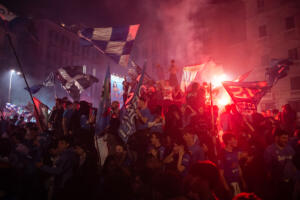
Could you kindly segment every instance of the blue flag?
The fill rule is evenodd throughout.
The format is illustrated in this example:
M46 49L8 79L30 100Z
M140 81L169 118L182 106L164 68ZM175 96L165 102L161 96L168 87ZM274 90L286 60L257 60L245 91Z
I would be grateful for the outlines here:
M140 88L143 82L145 72L146 68L146 63L145 61L138 83L134 92L134 93L129 94L129 96L126 102L128 102L124 105L123 110L123 112L120 121L121 121L119 131L119 135L126 144L130 136L134 134L136 131L135 121L136 117L136 112L139 95Z
M38 85L34 85L31 87L30 88L26 87L24 89L31 92L33 94L34 94L40 91L40 89L44 87L44 85L40 84L36 84Z
M97 135L101 135L105 129L109 126L110 118L110 114L111 96L110 92L111 88L111 85L110 87L111 81L110 66L108 66L105 79L104 82L101 100L100 101L96 119L96 123L95 132Z
M89 43L99 49L113 60L120 65L125 67L128 65L130 53L132 49L139 27L139 25L131 25L127 26L119 27L95 28L87 28L80 30L78 34L82 39L81 44L84 45L88 45Z

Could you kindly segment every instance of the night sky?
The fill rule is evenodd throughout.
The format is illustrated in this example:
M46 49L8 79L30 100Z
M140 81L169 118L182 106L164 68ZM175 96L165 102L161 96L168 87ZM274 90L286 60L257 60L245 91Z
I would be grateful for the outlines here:
M123 1L115 0L28 0L24 1L20 0L0 0L5 5L11 10L19 14L26 15L31 15L35 17L47 18L56 21L62 21L65 23L83 23L89 25L114 25L132 23L141 23L140 21L146 17L147 13L143 8L147 1L135 0L121 0Z

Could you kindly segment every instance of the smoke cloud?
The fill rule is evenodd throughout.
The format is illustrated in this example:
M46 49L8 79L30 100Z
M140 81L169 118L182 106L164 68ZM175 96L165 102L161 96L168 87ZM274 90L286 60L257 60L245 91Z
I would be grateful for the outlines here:
M163 1L153 1L143 6L148 10L148 18L155 20L158 37L161 37L164 43L164 47L163 56L167 58L167 60L175 59L179 65L183 65L196 64L202 61L203 49L202 34L203 36L204 27L202 26L202 22L199 17L200 12L202 7L209 1L206 0L167 0Z

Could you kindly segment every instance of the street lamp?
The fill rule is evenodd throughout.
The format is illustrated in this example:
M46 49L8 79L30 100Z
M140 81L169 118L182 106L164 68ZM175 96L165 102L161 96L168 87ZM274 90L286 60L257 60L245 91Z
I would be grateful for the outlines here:
M11 69L10 72L9 86L8 97L8 103L11 103L11 96L12 82L13 74L16 73L17 75L21 75L21 73L19 72L17 72L13 69Z

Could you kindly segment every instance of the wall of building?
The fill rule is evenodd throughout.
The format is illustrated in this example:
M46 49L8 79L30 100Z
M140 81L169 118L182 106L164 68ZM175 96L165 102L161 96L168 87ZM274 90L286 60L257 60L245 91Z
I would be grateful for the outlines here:
M292 65L288 76L280 80L275 87L273 87L271 92L266 95L261 102L260 110L272 108L280 109L283 104L290 103L300 111L300 50L300 0L244 0L240 1L236 0L232 0L222 4L215 5L211 5L203 9L203 14L204 24L206 28L206 34L204 37L204 49L206 54L210 56L219 63L222 63L226 72L234 77L253 69L252 73L247 80L252 81L265 80L265 70L270 64L272 58L289 58L293 60L294 65ZM291 78L293 84L291 86Z

